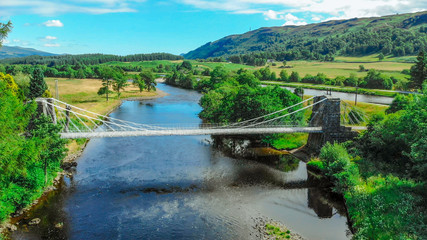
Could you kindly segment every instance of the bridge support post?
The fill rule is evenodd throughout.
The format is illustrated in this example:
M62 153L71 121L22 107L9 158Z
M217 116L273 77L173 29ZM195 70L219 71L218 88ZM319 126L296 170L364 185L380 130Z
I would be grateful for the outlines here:
M357 133L352 131L350 127L341 126L340 121L340 116L341 112L340 105L340 98L329 98L314 106L313 107L312 118L310 126L317 127L322 127L322 133L310 133L308 139L307 146L310 151L315 152L319 152L323 145L329 142L343 142L352 139L357 136ZM314 98L314 102L320 101L326 98L325 96L319 96Z
M64 131L67 132L69 132L69 130L70 116L71 106L67 105L66 106L66 120L65 127Z
M49 109L49 111L48 112L52 120L53 124L57 124L57 120L56 115L54 103L53 99L47 99L47 102L50 104L47 106Z

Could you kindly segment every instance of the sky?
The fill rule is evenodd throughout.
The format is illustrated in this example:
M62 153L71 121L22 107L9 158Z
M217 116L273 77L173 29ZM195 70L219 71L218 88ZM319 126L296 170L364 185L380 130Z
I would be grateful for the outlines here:
M262 27L294 25L301 25L337 19L342 19L390 15L398 13L407 13L427 10L427 0L239 0L53 0L0 0L0 22L4 23L10 20L13 24L13 28L7 39L3 40L3 45L26 47L59 54L101 53L123 55L142 53L165 52L176 54L185 53L207 43L232 34L239 34Z

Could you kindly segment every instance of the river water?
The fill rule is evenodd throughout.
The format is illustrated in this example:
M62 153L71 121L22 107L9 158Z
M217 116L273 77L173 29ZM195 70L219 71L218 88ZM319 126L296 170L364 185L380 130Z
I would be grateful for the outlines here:
M211 139L206 136L168 136L158 137L109 138L91 140L78 160L78 165L74 175L70 178L65 178L63 185L19 224L19 229L11 235L13 239L260 239L259 231L255 228L260 218L270 219L284 224L307 239L348 239L349 232L342 204L329 200L329 194L318 188L310 188L289 184L293 182L304 183L307 178L306 165L302 162L297 163L287 172L280 171L274 167L246 159L235 159L225 155L210 144ZM143 123L201 123L197 115L201 110L198 101L201 95L196 92L175 88L161 84L157 87L171 95L165 97L143 101L126 101L111 115L116 118ZM27 226L28 221L36 217L42 220L40 224L35 226Z

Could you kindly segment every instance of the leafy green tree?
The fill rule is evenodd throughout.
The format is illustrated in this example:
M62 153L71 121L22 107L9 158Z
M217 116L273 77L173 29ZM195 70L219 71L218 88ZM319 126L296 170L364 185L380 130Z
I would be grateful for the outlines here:
M292 82L301 82L301 79L298 72L292 71L290 78L289 76L289 81Z
M5 24L4 23L0 23L0 49L2 46L3 42L2 40L6 38L8 34L11 30L13 26L12 25L11 21L7 21L9 22Z
M410 103L414 101L414 97L411 93L410 95L397 94L393 100L392 104L390 104L389 108L385 109L387 114L394 113L401 110L405 110L410 104Z
M359 72L364 72L365 70L365 69L364 65L359 65Z
M417 179L427 180L427 160L425 151L427 139L427 90L421 95L414 95L412 100L405 106L400 106L401 110L382 117L375 117L368 126L368 130L361 136L357 143L363 157L371 160L375 162L383 162L388 163L387 172L394 172L405 177L411 177Z
M280 75L280 80L286 82L290 79L289 78L288 74L286 70L281 70Z
M113 85L113 91L114 89L117 93L118 98L120 98L121 93L120 91L125 89L129 84L128 83L128 77L125 75L121 74L117 74L114 78Z
M139 75L144 82L148 91L155 90L156 90L156 86L157 84L155 80L155 77L152 71L148 70L143 70Z
M380 53L378 56L379 61L381 61L385 58L383 53Z
M298 96L302 99L304 95L304 89L301 87L296 87L294 90L294 94Z
M369 70L367 75L364 79L364 80L366 83L366 87L376 89L392 89L393 85L393 83L391 79L387 76L378 71L374 70L376 69L373 69Z
M260 85L261 82L253 75L255 74L245 71L238 75L236 79L241 85L245 85L245 84L251 87L255 87L259 85Z
M122 77L122 73L116 69L111 67L106 66L102 66L96 70L98 77L101 79L102 83L102 87L98 90L98 95L106 95L106 101L110 100L109 99L109 94L111 93L110 88L114 79L118 79Z
M185 69L189 71L191 71L193 69L192 65L190 61L184 60L186 61L183 61L179 68L181 70Z
M146 86L144 81L142 80L140 75L132 75L133 81L133 85L138 87L139 91L142 92L145 88L146 90Z
M417 59L415 65L411 67L410 72L411 77L410 78L410 87L416 89L421 89L424 82L427 78L427 60L423 51L422 51L418 54Z
M48 88L46 83L44 80L44 75L42 70L40 67L36 67L33 72L30 79L29 93L28 98L30 99L34 99L43 95Z

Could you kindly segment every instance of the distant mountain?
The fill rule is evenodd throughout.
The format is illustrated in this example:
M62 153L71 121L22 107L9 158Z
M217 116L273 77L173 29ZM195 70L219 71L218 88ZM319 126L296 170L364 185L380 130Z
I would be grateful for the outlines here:
M299 26L266 27L241 34L228 36L213 42L208 43L183 55L188 59L219 57L227 57L234 55L261 53L273 53L273 58L280 55L282 59L317 59L323 56L340 55L352 56L373 54L381 52L385 55L392 54L397 56L410 55L415 55L421 50L427 50L427 11L423 12L367 18L356 18L344 20L336 20Z
M2 46L0 49L0 59L13 58L29 56L33 55L44 56L52 56L57 54L50 53L46 52L37 50L32 48L26 48L14 46Z

